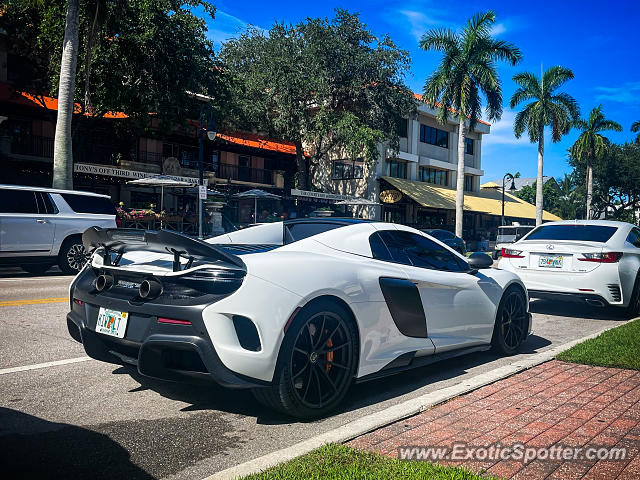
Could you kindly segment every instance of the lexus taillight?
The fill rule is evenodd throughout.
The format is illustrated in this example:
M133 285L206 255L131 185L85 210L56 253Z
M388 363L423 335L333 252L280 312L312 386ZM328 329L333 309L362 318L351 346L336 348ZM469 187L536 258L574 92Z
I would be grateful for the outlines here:
M503 248L502 251L502 257L505 258L523 258L525 257L521 254L524 252L517 250L513 249Z
M579 261L593 262L600 263L616 263L623 256L623 252L597 252L593 253L583 253L583 258L578 258Z

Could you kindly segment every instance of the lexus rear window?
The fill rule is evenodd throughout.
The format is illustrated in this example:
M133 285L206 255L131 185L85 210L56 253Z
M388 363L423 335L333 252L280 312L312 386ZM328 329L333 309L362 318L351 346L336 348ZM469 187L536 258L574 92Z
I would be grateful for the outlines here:
M613 235L616 231L618 227L597 225L548 225L535 228L524 240L557 240L578 241L607 242Z
M80 213L99 214L116 215L116 209L108 198L85 195L63 193L62 196L64 199L75 212Z

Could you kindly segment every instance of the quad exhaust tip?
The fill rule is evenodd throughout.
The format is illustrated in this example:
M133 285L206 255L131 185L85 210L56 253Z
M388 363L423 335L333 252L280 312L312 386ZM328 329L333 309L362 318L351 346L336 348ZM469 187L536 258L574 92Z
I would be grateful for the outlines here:
M114 282L113 276L105 274L101 274L96 278L95 283L95 287L96 291L101 292L109 289L113 286Z
M142 299L146 299L148 300L156 298L161 294L163 289L161 284L157 281L152 279L148 279L143 281L140 285L139 290L139 295Z

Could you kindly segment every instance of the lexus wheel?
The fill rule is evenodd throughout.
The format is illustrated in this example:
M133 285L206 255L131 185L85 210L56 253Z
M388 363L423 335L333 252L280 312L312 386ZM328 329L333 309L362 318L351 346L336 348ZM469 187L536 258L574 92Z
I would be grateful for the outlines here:
M300 311L289 328L282 345L272 387L255 389L254 394L259 401L286 414L301 418L311 418L321 416L335 408L345 396L355 376L358 356L357 333L351 314L339 304L324 299Z
M58 264L62 271L67 274L77 274L84 266L88 260L89 256L80 238L75 239L68 239L61 247L58 258Z
M523 291L516 287L509 287L505 293L499 305L496 317L492 339L491 343L494 350L502 354L509 355L516 353L517 349L525 339L528 332L528 323L527 302L526 297Z
M640 274L636 279L633 290L628 307L626 309L626 315L630 318L634 318L640 315Z

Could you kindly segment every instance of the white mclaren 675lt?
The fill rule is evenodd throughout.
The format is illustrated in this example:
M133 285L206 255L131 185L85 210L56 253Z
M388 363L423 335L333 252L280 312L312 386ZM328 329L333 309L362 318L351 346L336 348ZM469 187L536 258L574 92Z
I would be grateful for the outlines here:
M348 219L314 218L259 225L203 241L166 231L91 228L83 234L84 246L93 253L90 260L70 285L70 311L67 317L70 336L83 344L88 356L107 362L134 365L141 375L173 381L203 378L231 388L250 388L261 403L299 418L319 417L337 406L353 383L374 379L469 352L492 348L503 354L513 354L531 331L527 290L516 274L493 268L489 256L477 253L467 259L429 235L403 225Z

